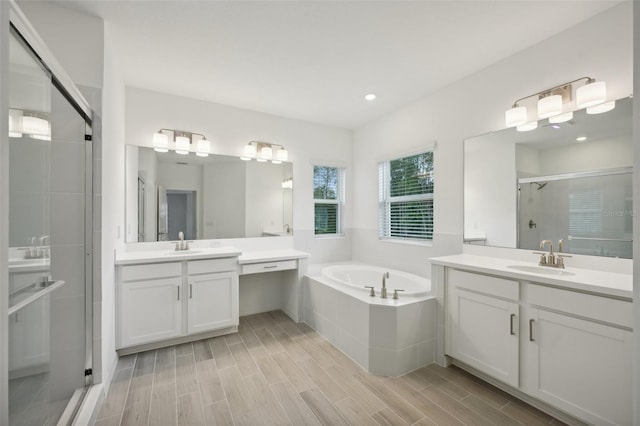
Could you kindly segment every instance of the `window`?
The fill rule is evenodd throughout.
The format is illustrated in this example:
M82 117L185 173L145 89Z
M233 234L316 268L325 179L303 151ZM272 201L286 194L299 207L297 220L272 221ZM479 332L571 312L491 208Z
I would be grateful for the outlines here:
M379 238L422 240L433 240L433 197L434 191L433 168L433 151L428 151L415 155L379 163Z
M344 194L343 175L343 169L334 167L318 166L314 166L314 177L313 181L314 199L315 235L322 235L339 234L342 232L341 225L341 213Z

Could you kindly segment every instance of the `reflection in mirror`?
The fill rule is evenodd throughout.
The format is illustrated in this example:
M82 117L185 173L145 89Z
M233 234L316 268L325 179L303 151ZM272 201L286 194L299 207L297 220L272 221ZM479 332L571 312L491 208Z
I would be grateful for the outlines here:
M127 242L173 241L178 239L178 232L183 231L186 240L278 236L292 235L292 194L292 163L275 164L267 162L241 161L236 157L217 155L202 157L190 155L179 155L174 152L160 153L150 148L129 145L126 149L126 195Z
M464 140L464 243L537 250L541 240L563 241L563 251L570 253L627 258L632 258L632 103L630 97L616 101L616 109L605 113L589 115L583 110L575 112L572 121L556 124L540 123L539 128L530 132L518 132L513 128Z

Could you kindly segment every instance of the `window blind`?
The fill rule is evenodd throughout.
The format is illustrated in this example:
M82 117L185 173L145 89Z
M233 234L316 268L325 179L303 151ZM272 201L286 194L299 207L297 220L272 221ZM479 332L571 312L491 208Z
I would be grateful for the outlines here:
M434 207L433 152L429 151L420 154L379 163L378 167L379 175L379 238L432 240L433 236L434 218Z

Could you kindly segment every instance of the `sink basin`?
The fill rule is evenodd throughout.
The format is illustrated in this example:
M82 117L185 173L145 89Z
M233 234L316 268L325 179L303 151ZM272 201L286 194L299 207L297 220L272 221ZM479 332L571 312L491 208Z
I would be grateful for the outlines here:
M523 272L542 274L547 275L571 276L576 274L563 269L559 269L551 267L547 267L531 265L508 265L507 268L512 269Z
M166 254L170 256L190 255L202 253L202 251L200 250L183 250L179 251L173 251L169 253Z

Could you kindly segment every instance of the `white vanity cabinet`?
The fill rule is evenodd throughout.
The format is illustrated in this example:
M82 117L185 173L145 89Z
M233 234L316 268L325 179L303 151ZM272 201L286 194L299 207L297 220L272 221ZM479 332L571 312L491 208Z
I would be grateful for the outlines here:
M546 283L462 270L456 267L445 267L439 273L444 282L445 329L444 338L444 352L454 361L507 385L506 390L510 388L540 401L560 413L565 413L590 424L632 424L632 305L631 300L605 294L596 294L564 288Z
M220 331L227 332L237 331L238 319L238 269L237 256L219 259L191 260L118 266L118 277L117 298L118 348L121 353L130 353L171 342L188 341L190 336L207 337L203 333Z
M519 284L514 281L479 275L451 269L448 276L451 330L449 350L450 355L483 372L514 386L518 387L519 355L518 321L519 315Z
M562 290L529 283L526 287L527 295L527 305L524 317L526 330L523 348L522 368L524 391L591 424L630 424L632 416L632 330L632 306L631 302Z
M118 288L119 295L118 300L119 348L128 347L180 336L182 332L182 281L182 266L180 262L170 262L172 263L124 266L120 267L120 282Z
M233 259L207 260L189 261L187 265L188 270L187 329L187 334L199 333L226 327L239 325L239 306L237 260ZM215 273L213 271L225 271Z

